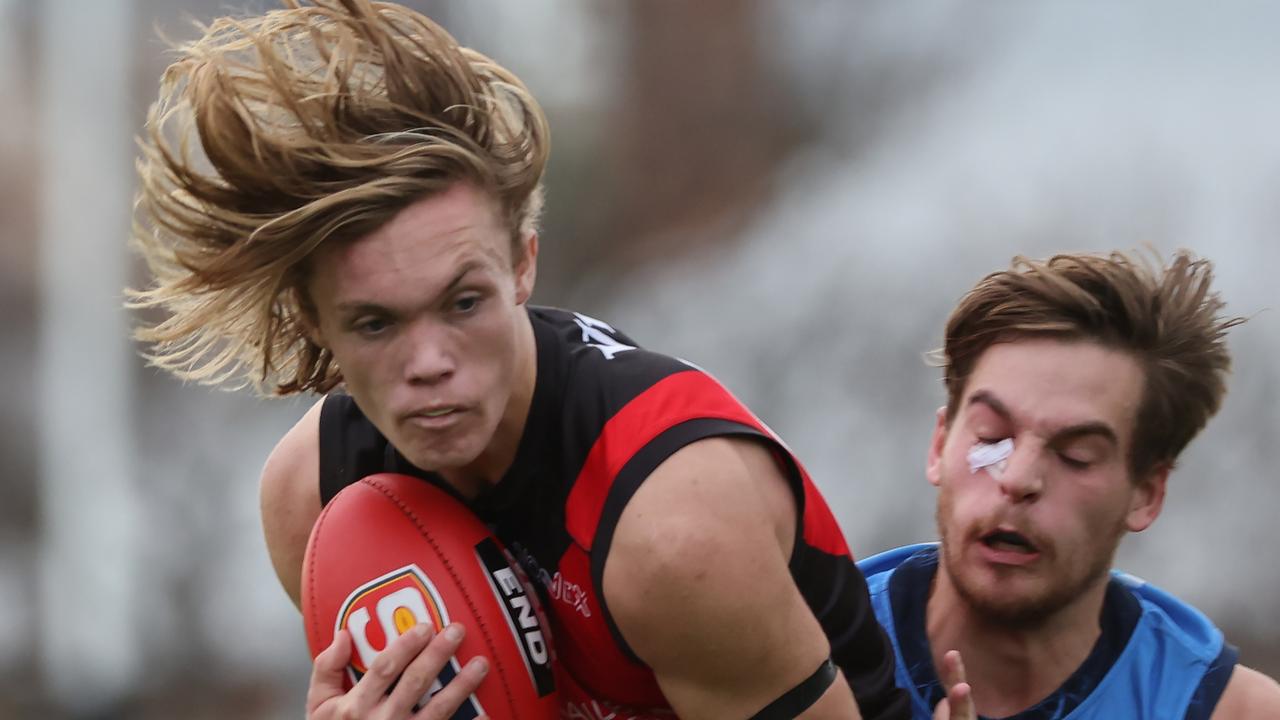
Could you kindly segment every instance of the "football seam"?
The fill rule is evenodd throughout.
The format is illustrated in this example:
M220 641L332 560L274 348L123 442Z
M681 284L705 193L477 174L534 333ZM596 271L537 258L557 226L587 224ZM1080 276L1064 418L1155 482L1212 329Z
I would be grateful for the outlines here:
M395 494L392 489L377 480L366 478L364 482L377 490L396 506L414 525L428 542L447 570L467 605L473 618L478 626L485 644L489 648L491 657L497 658L498 654L486 624L482 618L477 605L472 599L448 556L442 551L430 532L414 511ZM513 713L519 711L511 692L505 670L501 664L491 661L489 666L501 676L501 686Z
M318 547L312 549L307 558L307 582L308 606L310 610L311 622L314 637L318 639L322 637L319 625L319 615L316 597L316 574L315 568L318 554ZM327 519L331 505L323 509L315 523L312 533L318 540L320 536L321 527ZM324 648L317 648L317 656Z

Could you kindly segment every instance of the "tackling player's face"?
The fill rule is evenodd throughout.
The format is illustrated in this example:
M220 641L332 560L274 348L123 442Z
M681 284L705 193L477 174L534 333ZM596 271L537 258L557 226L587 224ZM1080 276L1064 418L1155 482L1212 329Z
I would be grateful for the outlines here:
M1134 483L1128 464L1132 435L1144 383L1143 369L1130 355L1090 342L1035 338L996 344L986 350L975 365L949 429L940 410L929 457L928 478L940 489L937 518L943 545L941 582L948 582L969 607L1004 623L1036 624L1104 582L1122 533L1144 529L1157 517L1163 496L1163 474ZM1004 462L972 470L972 449L1010 438L1014 447Z
M333 353L349 392L366 416L410 462L423 469L444 472L486 468L495 455L514 451L533 384L534 345L524 306L533 288L537 239L524 237L522 255L514 261L509 232L492 198L467 184L458 184L446 191L414 202L377 230L357 240L322 248L311 261L308 290L316 311L317 340Z

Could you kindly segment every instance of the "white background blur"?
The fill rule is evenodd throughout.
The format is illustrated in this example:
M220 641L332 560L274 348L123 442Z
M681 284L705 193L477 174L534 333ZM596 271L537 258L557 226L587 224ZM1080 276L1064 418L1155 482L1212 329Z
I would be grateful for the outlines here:
M514 69L544 103L552 121L553 149L537 302L568 306L616 324L650 347L685 357L714 372L792 445L823 489L858 556L933 537L933 492L921 475L934 409L944 400L938 372L924 363L954 302L972 284L1019 253L1040 257L1060 251L1187 247L1214 260L1229 312L1251 317L1229 336L1236 368L1224 409L1182 458L1161 520L1123 545L1117 564L1197 604L1222 626L1250 665L1280 675L1280 522L1280 323L1275 275L1280 255L1280 5L1258 1L1010 2L779 0L738 1L443 0L416 3L464 41ZM0 718L299 718L309 663L297 614L272 576L257 519L257 474L268 450L311 400L268 400L181 384L144 366L128 336L121 287L146 281L126 242L133 185L133 141L168 57L155 28L180 41L195 36L189 21L264 6L215 0L0 0L0 635Z

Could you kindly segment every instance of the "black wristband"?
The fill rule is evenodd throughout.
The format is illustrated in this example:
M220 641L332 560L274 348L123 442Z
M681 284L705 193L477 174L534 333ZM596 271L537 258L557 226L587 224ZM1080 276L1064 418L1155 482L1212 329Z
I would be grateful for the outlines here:
M810 707L822 696L835 680L837 671L832 660L828 657L813 674L793 688L789 690L750 718L748 720L792 720Z

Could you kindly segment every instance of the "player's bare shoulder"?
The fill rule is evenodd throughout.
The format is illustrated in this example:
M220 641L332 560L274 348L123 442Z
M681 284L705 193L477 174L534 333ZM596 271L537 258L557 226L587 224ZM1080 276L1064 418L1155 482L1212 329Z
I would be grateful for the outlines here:
M296 606L300 601L301 569L307 541L312 527L321 510L319 487L319 429L321 409L324 402L322 398L281 438L266 461L262 473L260 487L260 504L264 534L269 555L278 578Z
M767 444L743 437L712 437L689 444L669 457L643 482L621 515L604 570L603 592L618 629L639 657L653 668L660 686L682 717L713 717L751 714L799 683L830 654L829 644L789 573L788 562L795 531L796 507L783 473ZM829 705L817 717L857 717L846 686L841 683L813 709Z
M661 463L638 489L621 514L606 568L626 563L633 569L667 574L666 581L682 579L697 585L701 576L700 561L712 564L723 563L750 545L751 554L766 552L785 563L790 554L796 522L796 503L782 471L765 443L753 438L720 436L703 439L685 446ZM617 579L638 579L646 573L618 572Z
M1280 683L1266 675L1243 665L1237 665L1210 720L1249 720L1280 717Z

